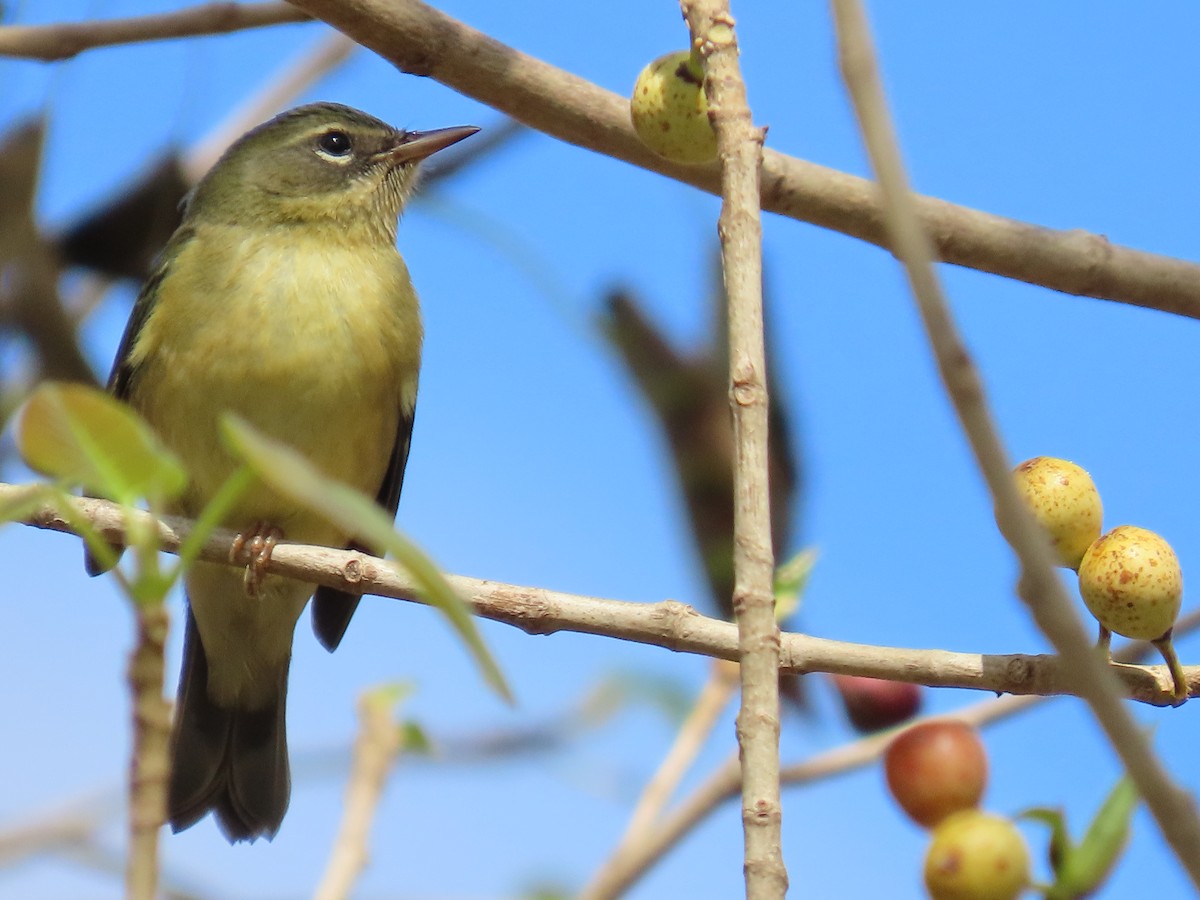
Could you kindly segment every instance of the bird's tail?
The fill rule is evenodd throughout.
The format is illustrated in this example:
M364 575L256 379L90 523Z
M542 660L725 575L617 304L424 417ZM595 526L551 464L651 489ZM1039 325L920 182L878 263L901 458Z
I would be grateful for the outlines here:
M254 840L260 836L275 837L290 800L290 777L285 728L287 666L283 668L276 700L265 708L252 710L228 709L213 703L208 694L208 662L192 612L188 609L183 658L171 744L172 767L168 792L168 820L174 833L185 830L211 810L228 841Z

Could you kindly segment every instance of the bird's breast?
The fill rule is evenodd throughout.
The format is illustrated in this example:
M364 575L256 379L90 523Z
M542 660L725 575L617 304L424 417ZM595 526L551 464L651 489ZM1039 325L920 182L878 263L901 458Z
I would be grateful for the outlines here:
M348 247L334 235L254 234L234 229L199 230L172 262L159 287L155 305L130 353L138 374L130 399L158 431L165 443L181 456L193 481L183 512L195 514L236 465L219 441L219 421L224 412L234 412L270 436L292 446L325 472L373 496L385 472L402 410L412 413L420 359L421 327L417 301L403 261L392 247ZM297 518L295 510L261 489L244 501L237 515L274 521L294 540L335 541L345 536L297 533L311 531L306 520L290 524L279 519Z

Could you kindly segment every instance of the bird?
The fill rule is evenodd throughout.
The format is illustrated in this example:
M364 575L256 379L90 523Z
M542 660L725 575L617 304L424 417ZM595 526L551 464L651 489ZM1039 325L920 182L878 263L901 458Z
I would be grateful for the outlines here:
M423 159L478 132L473 125L419 132L399 129L349 106L316 102L284 112L237 139L186 197L182 219L134 303L109 379L109 392L142 415L190 474L188 486L169 512L196 518L239 465L219 439L221 417L230 412L304 455L319 471L371 496L394 517L411 442L423 338L420 310L407 267L396 247L398 223ZM185 573L186 615L183 657L171 736L167 820L175 833L192 826L210 812L230 843L276 837L289 804L291 783L286 737L287 683L295 626L310 598L315 636L331 652L341 643L360 596L265 573L277 540L362 549L347 532L258 482L241 496L221 524L239 533L231 554L249 554L246 569L199 561Z

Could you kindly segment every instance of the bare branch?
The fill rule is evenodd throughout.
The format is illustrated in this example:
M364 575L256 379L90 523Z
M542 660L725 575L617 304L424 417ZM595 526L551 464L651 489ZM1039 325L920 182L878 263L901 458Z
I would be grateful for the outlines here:
M740 789L740 768L736 756L731 756L653 829L646 829L638 842L626 845L605 864L606 885L616 895L627 890L720 805L737 797ZM843 774L871 765L881 758L898 729L890 729L828 750L781 769L781 783L787 787L795 787ZM929 716L918 721L950 717L981 728L1031 708L1050 698L1033 695L1003 697L982 701L945 716ZM1114 654L1114 659L1124 663L1135 663L1156 651L1149 642L1131 642ZM1200 625L1200 610L1181 618L1176 626L1178 635L1193 631Z
M865 18L858 0L833 0L838 30L841 65L883 193L891 244L904 266L946 388L995 504L997 521L1020 562L1021 574L1018 590L1040 628L1060 654L1071 683L1086 700L1196 887L1200 889L1200 820L1192 796L1173 782L1122 700L1121 686L1096 652L1055 570L1051 546L1022 502L1011 473L1011 465L987 405L982 381L957 331L933 264L932 248L915 211L886 103Z
M288 3L278 2L243 3L214 2L169 13L129 18L32 26L0 26L0 55L49 61L68 59L86 50L104 46L224 33L270 25L309 21L309 16Z
M369 692L359 699L359 731L354 744L353 758L340 827L328 865L314 895L319 900L333 900L350 896L356 881L368 862L368 840L371 823L393 764L401 745L399 729L394 719L395 703L386 688Z
M602 900L618 896L628 887L624 874L627 869L626 859L640 857L640 849L647 837L654 833L656 822L709 736L733 695L738 683L737 667L724 661L714 661L709 678L675 737L675 741L643 792L631 816L625 832L607 860L579 893L580 900Z
M163 695L165 643L168 631L168 614L164 603L137 606L137 640L130 659L128 678L133 705L133 726L134 742L131 765L129 812L130 847L126 865L126 895L137 900L152 900L159 892L159 835L166 819L171 707Z
M554 137L660 173L715 194L719 192L718 166L676 166L654 155L641 144L630 125L627 99L507 46L415 0L296 0L296 5L325 20L407 72L433 78ZM1114 245L1101 236L1077 230L1059 232L930 198L916 197L917 211L942 260L1069 293L1104 299L1200 318L1200 265ZM762 208L884 246L888 244L878 186L870 181L766 149L762 175Z
M774 569L769 496L768 406L762 288L762 236L759 204L764 130L754 126L740 69L735 23L726 0L683 0L681 5L691 33L692 45L705 60L704 86L716 139L721 176L722 207L718 223L727 300L729 397L734 437L733 608L738 626L742 702L737 719L737 733L742 763L742 808L746 893L749 898L783 898L789 881L782 854L782 808L779 791L779 628L774 612Z
M296 5L308 9L412 74L427 75L554 137L652 170L716 194L719 190L717 168L675 166L653 155L640 144L628 122L628 100L502 44L415 0L297 0ZM1200 265L1109 243L1103 236L1080 230L1049 229L927 197L916 196L916 208L941 260L1065 292L1200 318ZM279 3L211 4L173 13L112 22L0 27L0 54L53 59L108 43L212 33L306 19L292 5ZM767 149L763 155L762 208L886 247L887 242L877 186L871 181ZM208 16L219 23L219 11L232 10L229 27L171 31L174 21Z
M653 603L611 600L451 575L449 582L480 616L541 636L566 631L628 640L675 651L737 661L737 628L727 621L702 616L689 606L672 600ZM846 673L942 687L955 687L1001 693L1052 695L1077 693L1077 680L1055 656L1017 654L995 655L871 646L785 632L781 637L781 671L800 675L809 672ZM421 603L415 580L392 563L358 552L284 542L277 546L266 569L270 572L312 583ZM1173 706L1170 675L1164 666L1115 666L1111 668L1130 699L1158 706ZM69 498L72 514L87 520L101 537L115 544L125 543L125 511L117 504L89 498ZM161 550L174 553L190 531L191 521L176 517L153 518L147 513L134 511L130 519L154 527ZM229 565L228 552L236 533L219 529L203 545L199 559ZM48 505L33 511L21 521L35 527L74 533L66 517ZM0 504L28 501L28 487L0 483ZM1190 694L1200 696L1200 665L1185 667Z

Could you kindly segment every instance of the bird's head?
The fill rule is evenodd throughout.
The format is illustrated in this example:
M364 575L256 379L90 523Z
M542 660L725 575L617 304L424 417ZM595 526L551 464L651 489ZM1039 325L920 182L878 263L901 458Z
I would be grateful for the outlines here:
M345 233L363 232L393 242L398 217L415 184L417 164L427 157L479 131L472 125L421 132L405 132L348 106L320 102L290 110L253 129L233 143L197 186L189 199L185 218L194 221L242 224L327 226Z

